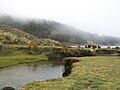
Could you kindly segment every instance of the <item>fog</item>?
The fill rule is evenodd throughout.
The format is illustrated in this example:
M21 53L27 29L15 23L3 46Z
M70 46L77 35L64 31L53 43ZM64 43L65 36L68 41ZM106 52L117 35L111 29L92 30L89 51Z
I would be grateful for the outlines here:
M53 21L47 20L43 19L45 20L39 19L34 19L30 18L32 19L22 18L22 19L9 16L0 16L0 26L1 24L10 26L15 28L19 28L18 29L28 33L35 36L35 37L39 39L44 38L52 39L57 41L71 43L85 45L88 41L90 42L94 42L95 44L102 45L120 45L120 38L107 36L101 35L103 36L98 35L98 34L86 32L82 30L78 29L68 25Z
M43 19L52 20L66 24L73 26L81 30L93 33L96 33L100 35L108 35L118 37L120 37L120 25L119 27L120 19L120 0L0 0L0 15L10 15L15 17L24 18L30 18Z

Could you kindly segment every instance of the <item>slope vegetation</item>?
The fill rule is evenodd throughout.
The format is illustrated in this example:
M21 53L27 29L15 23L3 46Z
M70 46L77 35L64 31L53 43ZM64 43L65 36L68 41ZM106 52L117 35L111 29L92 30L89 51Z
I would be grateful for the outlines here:
M22 45L25 44L25 45L30 43L31 42L37 43L39 45L53 46L53 45L57 46L61 45L61 43L57 41L49 39L42 39L44 38L40 39L34 36L19 29L11 27L12 26L4 25L0 25L0 42L2 42L4 44L18 44Z
M32 20L26 19L22 20L15 18L13 18L8 16L4 16L0 18L0 23L2 24L11 25L9 26L20 28L21 30L26 32L32 35L33 35L38 38L46 38L56 40L62 42L72 43L77 44L81 44L85 45L88 41L94 42L95 44L106 45L120 45L120 38L107 36L100 36L96 34L92 34L87 32L82 31L71 26L59 23L54 21L42 20Z

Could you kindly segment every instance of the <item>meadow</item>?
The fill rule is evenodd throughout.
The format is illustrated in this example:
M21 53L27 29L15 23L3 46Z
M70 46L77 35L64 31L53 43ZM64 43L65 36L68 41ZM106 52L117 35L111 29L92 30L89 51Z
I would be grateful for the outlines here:
M9 54L5 54L7 53L3 54L3 52L0 56L0 68L4 68L10 66L24 63L30 63L44 60L48 60L47 56L44 54L29 54L25 52L20 51L16 51Z
M73 69L71 74L67 77L60 78L58 79L43 81L42 82L38 81L27 84L19 90L120 90L120 57L118 56L92 56L90 57L77 57L78 61L79 60L81 61L74 64L73 65Z

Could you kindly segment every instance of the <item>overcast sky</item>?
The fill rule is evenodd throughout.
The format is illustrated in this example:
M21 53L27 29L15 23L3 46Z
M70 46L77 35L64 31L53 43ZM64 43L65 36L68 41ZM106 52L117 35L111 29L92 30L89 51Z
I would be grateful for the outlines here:
M116 36L120 37L120 0L0 0L0 14L4 14L21 17L33 18L37 18L51 20L57 21L66 24L71 25L81 30L93 33L97 33L101 35L107 35Z

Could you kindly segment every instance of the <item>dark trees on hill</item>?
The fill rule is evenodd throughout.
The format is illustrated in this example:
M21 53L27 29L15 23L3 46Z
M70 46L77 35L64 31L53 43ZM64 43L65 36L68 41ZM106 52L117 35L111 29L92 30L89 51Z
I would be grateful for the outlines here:
M8 17L3 17L5 18L0 18L0 23L3 24L9 25L13 27L22 29L24 31L37 37L38 38L48 38L56 40L63 42L79 44L85 44L88 42L86 41L91 41L95 43L95 44L106 45L120 45L120 38L113 37L107 36L100 36L96 34L93 34L82 31L79 30L70 26L56 22L52 21L42 20L25 20L15 19Z

